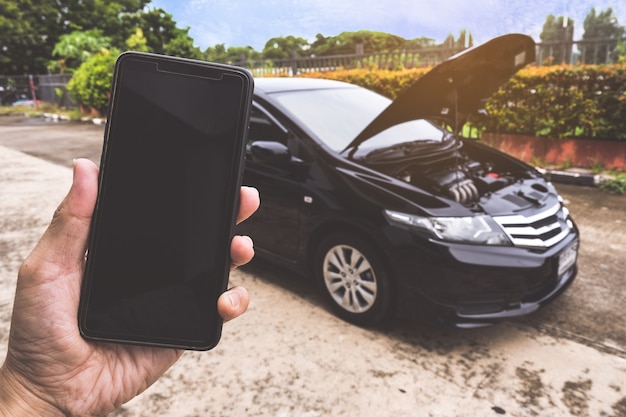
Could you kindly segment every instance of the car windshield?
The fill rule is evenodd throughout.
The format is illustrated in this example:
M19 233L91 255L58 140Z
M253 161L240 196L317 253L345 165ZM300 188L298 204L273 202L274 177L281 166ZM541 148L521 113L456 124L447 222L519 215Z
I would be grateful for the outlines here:
M369 125L391 102L388 98L363 88L336 88L328 89L290 91L275 93L274 96L279 103L291 112L293 116L309 129L332 150L339 152L345 149L355 137ZM416 120L394 126L382 132L367 140L363 146L372 149L391 146L402 143L417 141L442 141L446 133L426 120Z

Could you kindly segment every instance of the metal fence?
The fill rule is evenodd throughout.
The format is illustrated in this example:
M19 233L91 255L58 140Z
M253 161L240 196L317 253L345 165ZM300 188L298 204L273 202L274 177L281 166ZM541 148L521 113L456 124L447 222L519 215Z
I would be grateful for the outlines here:
M247 61L233 62L233 64L247 68L257 77L272 75L294 76L308 72L329 71L360 68L387 69L413 68L432 66L444 61L465 48L441 46L409 50L366 54L362 53L328 56L296 58L280 60ZM536 43L536 65L564 64L606 64L614 62L619 44L626 45L626 39L605 38L600 39L572 41L568 40ZM17 76L0 76L0 105L9 105L20 99L37 99L70 108L75 106L67 92L66 86L72 74L49 74L47 75Z
M69 95L66 88L67 84L71 78L71 74L52 74L48 75L42 75L38 76L38 82L37 91L41 100L49 102L55 103L62 107L73 107L74 104Z
M368 54L352 54L329 56L296 58L281 60L251 61L241 61L232 63L247 68L256 76L271 75L285 75L292 76L309 72L331 71L339 69L371 68L382 69L391 69L424 67L433 66L464 50L466 48L441 46L436 47ZM591 40L542 42L536 44L536 65L573 64L606 64L614 62L619 43L626 44L626 38L621 40L614 38L604 38Z
M603 38L573 41L563 40L537 43L536 48L536 61L537 65L566 64L587 64L591 65L604 64L609 64L614 62L619 51L618 45L626 45L626 37L621 39L613 38Z
M340 69L370 68L391 70L403 68L410 69L420 67L433 66L444 61L455 54L465 49L461 47L448 47L444 46L401 51L372 53L366 54L362 53L314 57L316 56L277 60L245 61L232 62L233 64L249 69L255 76L274 75L282 75L295 76L303 73L314 72L334 71Z
M0 76L0 105L10 105L19 100L39 100L56 104L62 107L75 107L66 89L67 84L71 78L73 74L48 74L44 75L10 76Z

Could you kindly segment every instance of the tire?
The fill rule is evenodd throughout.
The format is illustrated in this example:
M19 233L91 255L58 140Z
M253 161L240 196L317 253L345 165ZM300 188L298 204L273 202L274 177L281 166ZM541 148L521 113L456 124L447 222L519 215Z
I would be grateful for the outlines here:
M389 316L391 308L392 292L390 277L382 259L372 245L359 236L343 232L330 235L320 243L316 252L314 269L317 282L322 292L337 316L351 323L364 326L371 326L381 323Z

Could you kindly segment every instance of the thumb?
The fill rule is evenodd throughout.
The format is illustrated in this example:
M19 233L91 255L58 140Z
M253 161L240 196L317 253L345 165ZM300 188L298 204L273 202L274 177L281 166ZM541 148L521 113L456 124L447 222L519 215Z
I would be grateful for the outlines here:
M83 264L87 243L91 218L96 200L98 184L98 167L92 162L85 159L76 159L73 165L73 183L68 193L56 210L48 228L25 264L45 265L49 267L53 265L66 272L80 270Z

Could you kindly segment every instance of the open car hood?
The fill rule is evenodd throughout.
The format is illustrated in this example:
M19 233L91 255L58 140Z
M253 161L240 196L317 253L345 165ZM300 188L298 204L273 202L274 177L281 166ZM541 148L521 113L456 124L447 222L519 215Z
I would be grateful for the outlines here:
M529 36L518 34L511 34L495 38L483 44L466 50L452 57L435 67L402 93L375 119L345 148L348 149L359 145L373 136L397 124L421 118L442 119L454 127L469 114L482 108L484 101L521 68L535 61L535 43Z

